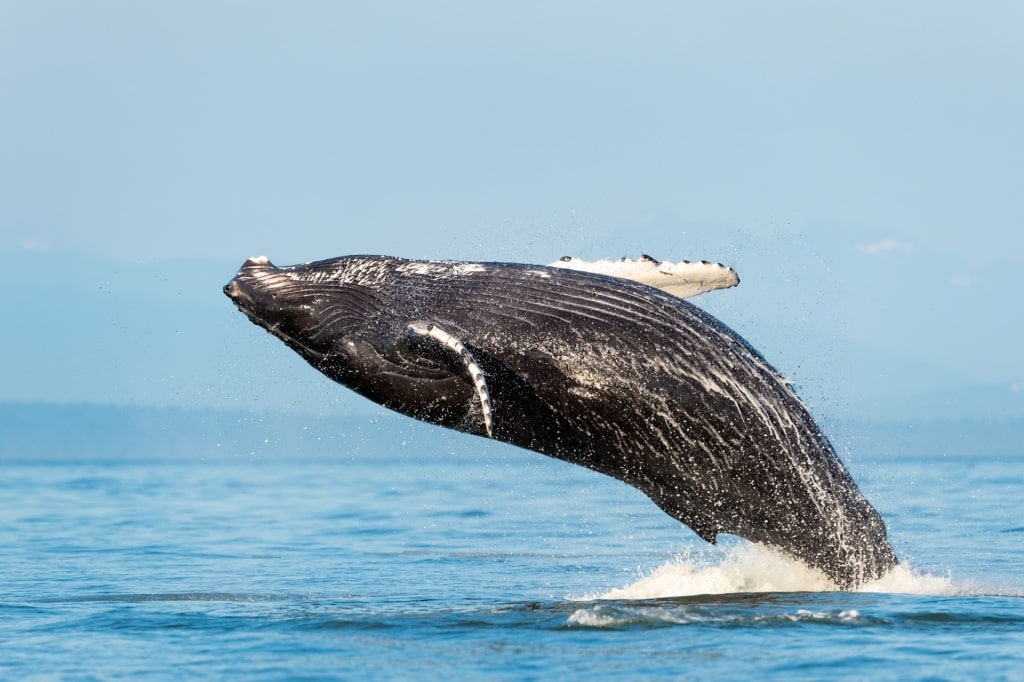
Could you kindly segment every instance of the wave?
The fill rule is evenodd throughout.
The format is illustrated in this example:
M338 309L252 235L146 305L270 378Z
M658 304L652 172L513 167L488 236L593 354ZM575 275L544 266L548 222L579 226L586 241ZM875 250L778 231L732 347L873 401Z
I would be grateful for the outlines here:
M844 608L799 608L792 605L774 605L778 609L763 609L761 605L739 604L693 604L661 602L655 605L643 606L634 604L600 603L575 611L566 622L570 625L588 628L615 629L668 627L680 625L698 625L721 626L736 628L747 627L784 627L791 624L810 623L816 625L876 625L885 623L886 619L864 614L856 609Z

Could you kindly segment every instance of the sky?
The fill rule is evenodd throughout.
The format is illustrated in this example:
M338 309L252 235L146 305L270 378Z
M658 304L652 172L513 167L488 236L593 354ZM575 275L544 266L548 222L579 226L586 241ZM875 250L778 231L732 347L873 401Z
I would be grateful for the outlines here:
M354 253L546 263L566 254L592 258L640 255L722 261L740 271L741 287L697 299L763 351L817 409L841 417L1024 417L1024 191L1024 6L1016 2L906 3L470 2L72 2L0 0L0 254L3 258L0 351L0 400L346 411L367 407L332 388L241 318L219 291L245 257L264 254L281 264Z

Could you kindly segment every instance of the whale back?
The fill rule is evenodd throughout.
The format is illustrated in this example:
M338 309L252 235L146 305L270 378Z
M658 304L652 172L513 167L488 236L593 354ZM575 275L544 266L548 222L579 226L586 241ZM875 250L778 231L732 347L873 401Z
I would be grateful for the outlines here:
M643 284L594 273L520 264L431 262L373 257L353 257L269 271L262 279L288 281L292 295L303 291L307 314L338 315L331 287L340 301L346 286L364 287L379 307L358 312L364 327L339 332L335 350L308 360L325 374L376 401L418 419L517 445L608 474L641 490L662 509L710 542L724 532L775 547L823 571L842 588L879 577L895 564L882 519L862 495L813 418L787 382L749 344L717 319L686 301ZM242 269L236 281L256 281L257 276ZM345 270L362 272L358 281Z

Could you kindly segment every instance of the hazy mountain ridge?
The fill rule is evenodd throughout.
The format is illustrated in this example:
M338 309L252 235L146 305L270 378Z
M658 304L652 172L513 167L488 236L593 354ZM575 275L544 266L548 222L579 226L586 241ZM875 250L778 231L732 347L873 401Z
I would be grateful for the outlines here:
M321 458L327 456L352 456L370 448L375 455L401 445L404 428L383 428L370 435L367 430L374 418L363 416L316 416L282 413L262 414L239 411L199 410L161 407L30 403L0 403L0 459L15 459L20 461L105 460L147 459L164 460L290 458Z
M196 460L242 462L336 458L340 462L361 456L392 457L400 455L431 456L478 453L483 449L501 447L478 438L441 429L390 414L337 416L118 406L0 403L0 460L16 461ZM1024 419L987 421L947 421L923 420L900 422L868 421L826 422L822 424L842 457L964 456L969 455L1024 456Z

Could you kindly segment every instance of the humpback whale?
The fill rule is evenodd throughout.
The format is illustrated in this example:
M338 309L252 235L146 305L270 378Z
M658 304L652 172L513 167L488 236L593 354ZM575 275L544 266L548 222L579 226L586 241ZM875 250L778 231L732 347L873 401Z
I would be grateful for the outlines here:
M548 266L510 263L422 261L380 256L350 256L278 268L265 257L249 258L223 290L238 308L328 377L386 407L419 420L519 446L609 475L644 492L655 504L711 544L722 532L767 545L824 572L839 588L848 589L883 575L897 563L881 517L864 497L790 384L746 341L713 316L680 297L737 284L739 280L730 268L708 262L665 264L650 258L592 263L566 257Z

